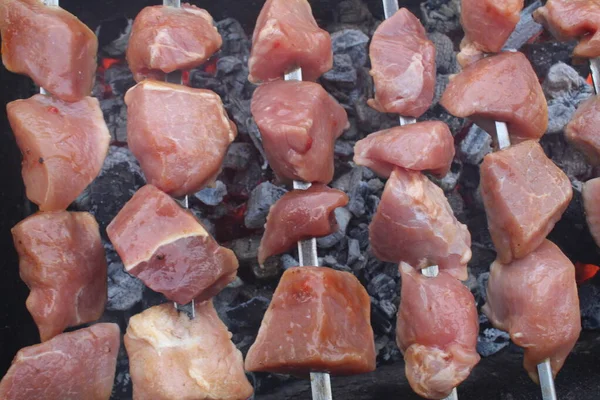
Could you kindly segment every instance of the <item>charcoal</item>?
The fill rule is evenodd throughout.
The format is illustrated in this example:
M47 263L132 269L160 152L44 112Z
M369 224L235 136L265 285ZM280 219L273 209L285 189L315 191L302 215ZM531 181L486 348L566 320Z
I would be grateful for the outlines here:
M543 78L547 75L551 67L559 62L570 64L573 51L578 41L561 42L551 41L549 42L537 42L524 45L521 51L525 53L527 57L530 61L538 77ZM589 73L589 67L585 64L577 66L573 65L580 75L585 76Z
M377 305L377 301L372 298L371 301L371 324L375 332L381 334L388 334L392 332L394 328L392 323L386 315Z
M379 309L385 314L388 319L392 320L396 317L397 309L393 302L392 302L388 300L381 300L378 305Z
M244 198L248 198L253 190L264 180L263 173L260 165L257 160L252 160L247 168L241 171L236 172L231 182L228 182L227 187L228 193L234 196Z
M348 242L348 251L347 264L351 265L352 264L356 261L363 258L363 257L361 253L360 244L357 239L349 239Z
M190 87L211 90L218 94L223 100L227 100L227 91L223 80L218 78L213 74L209 72L205 71L201 69L195 69L190 72Z
M460 68L456 59L456 55L454 49L454 45L451 39L445 34L438 32L433 32L428 35L429 39L433 42L436 48L436 66L438 74L450 74L457 73L460 69Z
M348 209L355 217L359 217L363 216L366 212L366 200L365 198L368 194L369 189L367 184L363 181L361 181L358 186L354 187L349 194L350 199L348 205Z
M132 390L131 377L129 371L129 361L126 350L123 343L122 343L119 349L115 374L114 385L112 389L112 398L121 399L127 399L132 398Z
M259 265L257 259L261 236L257 235L236 239L231 242L227 245L235 254L238 259L241 268L249 268L257 279L266 280L272 279L278 277L281 271L280 257L271 257L265 261L264 265Z
M434 96L431 107L434 107L439 104L439 102L448 85L450 78L451 74L436 74L436 81L434 91Z
M367 290L369 294L381 300L393 300L396 296L397 288L397 284L394 279L387 275L382 273L383 274L379 274L372 279L367 286Z
M162 294L154 291L147 287L144 287L144 292L142 300L142 308L147 309L160 304L170 303L170 301Z
M482 272L477 278L477 291L475 296L477 303L483 305L487 300L487 286L489 279L489 272Z
M280 261L283 269L286 270L290 268L296 267L299 266L299 263L295 258L288 254L285 254L281 256Z
M582 325L583 329L596 330L600 329L600 301L597 299L600 299L600 280L596 277L579 286L579 294L581 309Z
M459 221L464 223L466 219L466 206L464 200L460 194L456 189L446 194L447 199L452 209L454 214Z
M359 130L358 129L356 120L353 118L349 118L350 127L346 130L344 132L341 137L342 139L349 140L356 140L360 138Z
M113 95L118 96L124 96L127 91L136 84L132 73L127 64L118 63L113 65L104 72L104 83L109 85L111 89Z
M389 338L385 344L378 353L378 359L383 362L389 363L402 361L403 357L395 341L396 340L391 339L387 336L383 336L376 338L380 341L380 338Z
M460 143L458 150L458 157L466 163L473 165L479 165L485 156L492 151L492 139L489 134L477 125L473 124L464 139Z
M440 187L443 191L447 193L452 191L457 185L462 173L462 164L458 161L453 161L450 170L443 178L431 177L429 178Z
M250 49L251 43L243 28L239 22L232 18L227 18L216 23L217 28L222 38L223 42L221 48L221 54L226 55L232 55L248 57L250 53Z
M435 120L443 122L447 124L453 136L460 134L468 122L466 119L460 118L455 117L450 114L440 105L434 103L430 109L419 119L424 120ZM438 78L435 82L442 82L440 81L446 78Z
M505 44L503 50L518 50L533 37L538 35L543 29L542 25L533 20L533 12L542 6L541 0L536 0L522 10L519 22Z
M319 248L323 248L327 249L332 247L339 243L341 239L345 237L348 225L352 217L352 213L346 208L337 208L334 212L338 226L338 230L331 234L317 239L317 244Z
M226 312L227 316L232 323L229 327L235 330L241 328L258 328L260 325L263 317L270 303L270 300L262 296L258 296L234 307L229 308Z
M108 129L113 141L121 143L127 143L127 108L122 97L112 97L110 98L100 100L100 106Z
M593 167L588 164L583 154L576 150L568 143L563 135L544 135L540 142L545 151L547 156L553 160L567 175L572 180L586 181L593 177Z
M193 195L203 203L210 206L215 206L222 202L225 195L227 195L227 189L224 183L220 181L216 181L214 187L207 187Z
M357 72L353 64L351 57L347 54L335 54L333 60L333 68L323 75L323 79L332 83L347 87L351 87L355 85L357 80Z
M223 169L231 169L237 171L241 171L247 168L252 159L257 159L256 151L253 145L249 143L239 142L233 142L230 146L223 162Z
M364 67L368 60L368 51L369 37L359 30L353 29L345 29L331 34L332 48L334 55L346 55L350 57L351 65L355 67Z
M351 229L348 236L358 240L361 248L363 250L367 248L369 243L369 239L368 224L364 223L360 223L359 225Z
M333 188L349 193L353 190L362 182L365 170L367 172L367 168L360 167L356 167L341 176L335 180L333 182L331 185Z
M127 18L121 17L102 22L98 27L95 32L98 39L98 45L100 49L100 57L122 58L126 52L133 23L133 20Z
M436 31L446 34L460 28L460 0L428 0L421 3L422 21L428 31Z
M144 289L144 284L137 278L125 272L124 267L112 245L109 241L105 240L103 244L106 252L108 265L108 296L106 305L106 309L110 311L126 311L141 301Z
M335 148L334 149L335 155L343 157L347 157L353 155L354 153L354 142L351 142L343 140L337 140L335 144Z
M373 179L368 180L367 185L369 189L370 193L381 195L385 185L381 179L377 178L373 178Z
M286 190L283 188L276 186L269 182L263 182L254 188L251 193L248 201L248 205L244 220L245 222L245 226L250 229L260 229L265 225L267 216L271 206L285 194Z
M488 357L496 353L506 347L509 343L510 337L508 333L499 330L495 328L484 328L480 333L477 340L477 352L483 357Z
M348 24L355 25L362 28L362 27L369 26L373 21L373 17L364 1L358 0L342 0L337 6L334 11L334 19L337 23L345 25Z
M264 160L264 164L263 168L265 168L267 164L266 154L263 147L262 143L262 139L259 128L250 116L245 122L247 129L247 133L255 147L261 155L263 160ZM237 128L239 129L240 124ZM239 131L240 133L243 131Z
M354 112L357 118L357 127L366 134L369 134L381 130L390 128L398 125L398 118L387 114L381 113L367 105L367 100L364 98L360 98L354 101Z

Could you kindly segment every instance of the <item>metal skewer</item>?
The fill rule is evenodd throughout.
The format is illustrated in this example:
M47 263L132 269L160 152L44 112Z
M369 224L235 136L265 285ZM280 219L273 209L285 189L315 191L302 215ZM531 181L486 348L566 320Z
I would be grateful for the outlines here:
M195 302L193 299L189 305L178 305L178 303L174 302L174 306L176 310L185 312L191 319L195 319ZM165 78L165 82L182 85L183 83L182 75L181 71L174 71L174 72L167 74ZM163 0L163 6L178 8L182 7L181 6L181 0ZM190 208L189 207L189 199L187 195L182 199L177 201L186 209Z
M330 377L328 373L311 372L310 374L312 397L313 400L333 400ZM318 260L316 238L311 239L298 242L298 256L300 266L318 266ZM287 81L302 81L302 68L298 68L285 75L284 79ZM293 189L298 190L306 190L311 187L311 183L299 181L293 181Z
M386 19L390 18L399 10L399 6L397 0L383 0L384 15ZM425 276L430 277L436 277L439 273L439 268L437 265L433 265L426 268L421 269L421 273ZM401 126L403 126L416 123L416 119L411 117L399 116L399 122ZM453 389L449 396L442 400L458 400L458 397L456 388Z
M592 58L594 59L590 59L590 68L592 75L593 84L595 91L596 95L600 94L600 58Z

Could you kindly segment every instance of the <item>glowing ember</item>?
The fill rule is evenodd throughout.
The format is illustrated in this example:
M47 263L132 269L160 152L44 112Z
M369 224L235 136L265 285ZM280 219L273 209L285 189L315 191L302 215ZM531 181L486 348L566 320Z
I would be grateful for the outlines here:
M586 264L578 262L575 263L576 273L576 280L578 285L582 284L588 280L594 277L600 269L598 266L591 264Z

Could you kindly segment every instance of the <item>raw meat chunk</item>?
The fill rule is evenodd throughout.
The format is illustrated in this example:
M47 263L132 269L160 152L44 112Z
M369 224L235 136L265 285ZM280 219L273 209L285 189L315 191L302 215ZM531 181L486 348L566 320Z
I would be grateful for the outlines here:
M589 229L597 245L600 247L600 178L596 178L585 182L582 193L586 217Z
M600 97L594 96L580 104L572 119L565 128L565 136L572 145L584 153L589 163L596 166L600 165Z

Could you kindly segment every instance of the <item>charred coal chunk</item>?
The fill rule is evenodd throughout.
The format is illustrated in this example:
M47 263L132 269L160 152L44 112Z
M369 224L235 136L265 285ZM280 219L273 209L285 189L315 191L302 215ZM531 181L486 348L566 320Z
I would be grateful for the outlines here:
M448 33L456 30L460 28L460 0L427 0L421 4L422 18L424 25L428 31L435 31L443 33Z

